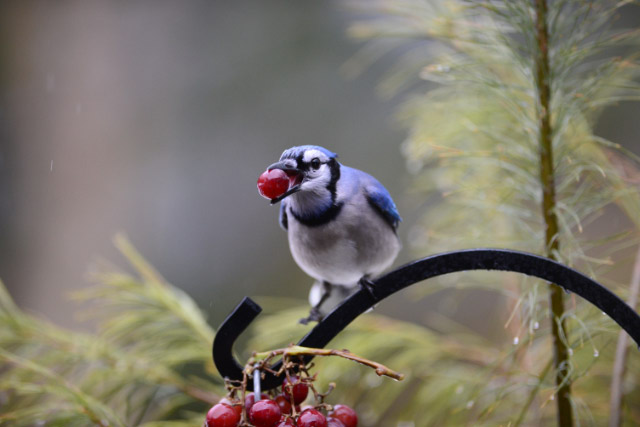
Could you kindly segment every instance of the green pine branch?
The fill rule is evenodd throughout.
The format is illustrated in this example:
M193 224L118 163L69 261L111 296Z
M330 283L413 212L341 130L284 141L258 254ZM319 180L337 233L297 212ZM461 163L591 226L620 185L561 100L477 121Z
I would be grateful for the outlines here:
M616 283L610 273L629 262L630 253L640 242L640 193L625 174L639 166L638 157L618 145L592 133L596 118L605 107L621 100L639 100L640 65L636 54L640 39L638 30L610 29L617 13L632 2L596 1L442 1L376 1L350 2L365 15L351 26L350 34L366 43L347 70L358 70L357 59L374 51L378 58L401 45L404 54L381 84L381 92L393 87L410 94L398 114L409 133L402 147L414 184L410 196L425 203L421 220L411 233L413 246L420 254L476 246L497 246L538 252L586 272L625 296L627 288ZM576 298L566 299L561 289L553 286L549 302L541 285L525 278L515 287L510 279L465 275L440 280L439 289L491 288L498 296L496 305L511 317L506 323L506 340L515 342L522 353L521 369L534 379L522 384L531 392L517 401L507 399L487 405L483 414L498 414L495 406L526 403L517 421L537 423L557 417L562 426L586 420L606 420L606 409L592 402L607 398L593 396L594 373L612 357L600 341L614 329L607 319ZM546 384L542 365L532 370L527 360L548 355L524 344L530 336L545 337L555 350L554 385ZM603 236L597 224L617 210L626 213L633 226L618 227ZM504 375L504 388L516 387L518 376ZM405 67L402 60L410 56L413 62ZM631 420L639 416L633 412L625 415ZM408 77L401 72L419 69ZM595 390L606 390L609 386L600 384Z
M123 236L117 236L116 244L134 268L140 279L115 270L104 270L94 275L96 285L75 295L92 306L90 315L98 324L97 334L80 333L63 329L24 313L13 302L4 287L0 286L0 358L4 367L0 372L0 387L3 404L0 408L0 425L29 426L43 421L50 425L80 426L93 425L121 426L172 420L201 423L206 409L224 393L224 386L213 365L210 354L210 348L214 333L193 301L185 294L162 279ZM203 410L198 415L190 414L184 409L195 405Z

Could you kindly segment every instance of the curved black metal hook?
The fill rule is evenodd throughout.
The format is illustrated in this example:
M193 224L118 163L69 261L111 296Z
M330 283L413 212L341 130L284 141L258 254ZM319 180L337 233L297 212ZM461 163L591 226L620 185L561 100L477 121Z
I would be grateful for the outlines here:
M517 272L543 279L561 286L566 290L573 292L595 305L615 321L640 345L640 316L624 302L605 287L584 275L559 263L543 257L518 251L491 249L471 249L434 255L405 265L385 275L374 282L372 294L363 289L349 297L313 328L298 344L305 347L322 348L357 317L388 296L417 282L430 278L450 273L473 270L493 270ZM241 302L219 327L213 343L213 359L218 370L223 377L233 380L242 380L243 368L232 355L232 347L236 339L262 310L260 306L246 296ZM267 390L279 386L285 378L267 374L262 383L262 389ZM273 367L279 369L280 363ZM306 357L309 362L313 357Z

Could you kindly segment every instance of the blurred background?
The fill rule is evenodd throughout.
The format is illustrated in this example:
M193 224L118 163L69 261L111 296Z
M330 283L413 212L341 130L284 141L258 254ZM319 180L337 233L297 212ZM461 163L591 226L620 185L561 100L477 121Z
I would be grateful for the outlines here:
M320 144L338 153L343 163L371 172L390 190L404 219L400 235L406 243L421 204L405 191L409 181L400 147L406 133L394 124L393 112L406 93L384 99L376 94L380 75L393 64L393 57L384 58L357 78L347 78L342 70L360 47L345 35L352 14L341 1L230 1L180 1L96 2L70 1L46 2L18 1L0 3L0 276L20 306L62 325L80 327L74 317L78 305L68 300L69 292L86 287L88 266L100 256L124 265L112 244L113 235L123 230L140 251L169 281L189 293L209 315L210 324L217 325L243 296L287 296L305 300L311 280L298 269L289 253L285 234L277 225L277 209L257 194L255 183L260 173L288 147L304 144ZM606 111L596 132L639 153L640 104L627 103ZM481 329L491 330L492 296L473 293L459 320ZM438 306L437 298L406 308L401 295L379 308L384 313L424 323L425 308ZM407 243L395 265L428 253L412 253ZM635 15L621 16L624 24L639 22Z
M305 299L312 281L297 268L289 253L286 236L277 223L278 210L257 194L256 180L265 167L278 159L284 149L301 144L318 144L338 152L343 163L372 172L401 203L404 173L399 147L403 133L393 129L391 115L394 103L381 101L375 94L376 72L349 81L339 70L358 48L344 36L348 17L340 2L241 1L39 2L2 2L0 9L0 275L19 305L63 325L73 326L77 304L69 301L68 292L87 286L86 271L99 256L126 265L111 244L113 236L121 230L169 281L196 298L215 326L244 295L285 295Z

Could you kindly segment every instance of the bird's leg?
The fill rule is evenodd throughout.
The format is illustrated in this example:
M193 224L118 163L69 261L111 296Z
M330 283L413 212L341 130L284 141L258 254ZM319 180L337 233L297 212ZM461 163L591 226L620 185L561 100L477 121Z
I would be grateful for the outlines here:
M316 305L311 308L310 312L308 317L300 319L299 323L307 325L311 320L312 321L320 322L324 317L321 312L320 308L325 301L331 296L332 286L329 282L323 281L322 285L323 287L323 292L320 299Z
M365 276L364 276L359 280L358 285L359 285L361 289L365 289L371 296L373 298L375 298L374 289L374 283Z

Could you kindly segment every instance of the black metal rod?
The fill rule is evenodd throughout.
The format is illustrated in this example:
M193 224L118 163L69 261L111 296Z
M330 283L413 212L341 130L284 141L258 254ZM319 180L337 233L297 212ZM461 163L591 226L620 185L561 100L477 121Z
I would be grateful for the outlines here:
M362 289L351 296L338 306L297 343L302 346L317 348L323 348L357 317L387 297L417 282L450 273L477 270L492 270L516 272L540 278L556 284L582 297L599 308L616 322L640 345L640 316L623 301L605 287L579 272L547 258L523 252L497 249L471 249L435 255L409 263L375 280L372 293ZM222 376L231 380L242 380L243 366L237 362L232 353L232 347L238 337L261 311L261 307L246 296L242 301L224 321L218 329L213 344L213 357L215 365ZM279 386L285 378L267 374L261 385L265 391ZM280 363L273 367L279 369ZM251 390L251 381L247 386ZM309 355L307 362L311 360Z

